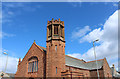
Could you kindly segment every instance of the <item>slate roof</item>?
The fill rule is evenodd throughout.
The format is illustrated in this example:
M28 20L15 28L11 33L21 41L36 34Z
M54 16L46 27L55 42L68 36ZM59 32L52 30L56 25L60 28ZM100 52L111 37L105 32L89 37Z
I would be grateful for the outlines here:
M66 65L69 66L75 67L83 69L92 70L97 69L96 65L96 61L85 62L84 60L80 60L66 55L65 58ZM97 60L98 65L98 69L101 69L103 65L104 60L102 58L101 60Z
M46 52L46 48L44 47L39 46L42 50Z
M70 66L79 68L83 69L92 70L97 69L96 65L96 61L84 62L86 61L82 60L68 56L67 54L65 57L65 62L67 66ZM102 58L101 60L97 60L98 65L98 69L101 69L103 65L104 60ZM42 50L46 52L46 48L39 46Z

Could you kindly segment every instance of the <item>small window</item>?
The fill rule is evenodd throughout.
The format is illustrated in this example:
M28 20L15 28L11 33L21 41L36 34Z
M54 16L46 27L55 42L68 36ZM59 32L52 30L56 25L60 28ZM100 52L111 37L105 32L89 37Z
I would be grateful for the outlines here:
M57 44L55 47L55 51L57 51Z
M57 66L56 68L56 75L57 73Z
M49 52L50 50L50 45L49 47Z

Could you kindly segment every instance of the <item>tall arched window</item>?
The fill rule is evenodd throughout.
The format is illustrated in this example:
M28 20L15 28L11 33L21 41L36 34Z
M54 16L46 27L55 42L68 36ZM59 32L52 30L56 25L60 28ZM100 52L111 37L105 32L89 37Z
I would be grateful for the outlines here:
M51 36L52 32L52 26L49 26L49 36Z
M37 72L38 70L38 58L35 56L34 56L28 59L28 72Z
M54 26L54 34L58 34L58 26Z

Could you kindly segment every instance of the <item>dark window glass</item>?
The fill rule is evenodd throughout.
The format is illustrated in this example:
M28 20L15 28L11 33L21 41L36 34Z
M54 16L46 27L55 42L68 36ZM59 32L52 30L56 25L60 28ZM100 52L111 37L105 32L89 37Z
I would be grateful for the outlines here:
M34 66L34 73L36 70L36 61L33 63L35 63Z
M34 72L34 61L32 64L32 72Z
M51 36L52 30L51 25L49 28L49 36Z
M37 62L37 71L38 69L38 60Z
M56 75L57 73L57 66L56 68Z
M50 50L50 45L49 47L49 52Z
M58 26L54 26L54 34L58 34Z
M55 51L57 51L57 44L55 47Z

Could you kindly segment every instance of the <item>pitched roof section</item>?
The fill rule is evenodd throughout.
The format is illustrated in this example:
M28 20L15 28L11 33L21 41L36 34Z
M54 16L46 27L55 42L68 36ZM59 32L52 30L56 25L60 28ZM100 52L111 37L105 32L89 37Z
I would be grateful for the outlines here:
M85 61L77 59L78 58L74 58L66 55L65 58L66 65L69 66L75 67L83 69L92 70L97 69L96 65L96 61L85 62ZM97 60L98 65L98 69L101 69L103 65L104 60L102 58L101 60Z
M46 48L42 47L43 46L38 46L35 42L34 40L34 44L40 49L45 52L46 52Z
M38 46L44 51L46 51L46 48L44 47Z

